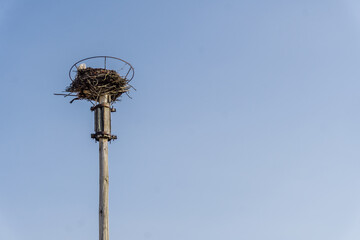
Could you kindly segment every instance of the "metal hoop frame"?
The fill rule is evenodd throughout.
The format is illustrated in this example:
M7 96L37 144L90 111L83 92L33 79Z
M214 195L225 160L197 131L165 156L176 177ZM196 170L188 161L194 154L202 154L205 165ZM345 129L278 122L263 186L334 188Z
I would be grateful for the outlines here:
M134 69L132 65L126 61L122 59L110 56L92 56L94 57L89 57L81 60L72 65L69 71L69 79L70 77L71 81L75 81L74 80L71 76L71 72L73 71L74 67L77 69L77 64L84 62L90 59L99 58L104 58L104 69L106 69L106 65L107 59L114 59L122 62L129 66L129 69L125 77L125 79L129 82L133 79L134 75ZM131 77L128 77L129 76Z

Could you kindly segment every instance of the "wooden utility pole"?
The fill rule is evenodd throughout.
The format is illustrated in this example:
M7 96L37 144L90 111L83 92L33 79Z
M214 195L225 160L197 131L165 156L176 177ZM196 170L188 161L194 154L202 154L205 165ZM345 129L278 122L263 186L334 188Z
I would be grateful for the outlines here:
M108 56L95 56L80 60L74 64L69 71L69 76L72 82L64 91L68 93L58 93L54 95L70 96L75 98L70 101L70 104L76 100L87 100L94 105L89 109L94 112L94 132L90 137L99 142L99 240L109 240L109 178L108 155L108 142L117 139L117 135L111 135L111 112L117 111L112 106L123 93L127 94L132 87L129 83L134 78L134 69L131 64L119 58ZM99 67L98 64L91 64L95 67L87 67L87 63L94 59L102 59L104 64ZM110 60L118 64L116 70L107 69L107 64Z
M98 104L90 108L94 112L94 127L95 133L90 136L99 142L99 240L109 240L109 208L108 204L109 188L109 179L108 156L108 142L117 138L115 135L111 135L111 112L117 111L110 106L110 95L106 94L102 94L99 98Z
M103 137L99 137L99 240L109 240L109 223L108 219L109 211L108 203L109 185L108 155L108 138L104 136L106 136L111 134L110 108L109 99L108 95L104 95L100 97L100 105L102 105L101 109L103 112L102 116L103 124L103 130L104 132Z

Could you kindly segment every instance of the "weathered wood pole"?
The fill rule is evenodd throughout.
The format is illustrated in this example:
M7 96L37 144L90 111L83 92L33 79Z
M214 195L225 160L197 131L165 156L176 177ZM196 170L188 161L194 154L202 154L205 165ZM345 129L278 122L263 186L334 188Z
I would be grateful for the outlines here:
M109 240L109 209L108 205L109 183L108 155L108 138L102 136L99 140L99 240ZM103 115L104 133L111 134L110 108L109 99L108 95L104 95L100 97L100 101L99 103L104 105L103 109L104 113Z

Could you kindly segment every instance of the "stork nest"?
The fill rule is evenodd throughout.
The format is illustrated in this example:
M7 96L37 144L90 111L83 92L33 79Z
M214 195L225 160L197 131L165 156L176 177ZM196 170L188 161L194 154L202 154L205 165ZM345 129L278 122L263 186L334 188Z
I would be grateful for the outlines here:
M84 99L88 100L99 101L99 97L102 95L107 94L111 97L111 102L115 102L123 93L127 93L131 87L128 83L129 81L125 78L121 77L116 71L99 68L91 68L89 67L84 69L77 69L77 74L75 78L70 85L66 89L67 92L77 93L77 97L71 101Z

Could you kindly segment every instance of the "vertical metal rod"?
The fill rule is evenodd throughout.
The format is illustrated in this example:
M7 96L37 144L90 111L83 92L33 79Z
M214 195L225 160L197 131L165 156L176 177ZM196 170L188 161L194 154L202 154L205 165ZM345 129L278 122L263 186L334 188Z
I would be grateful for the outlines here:
M108 202L109 186L109 181L108 158L108 138L100 138L99 141L99 240L109 240L109 222L108 218L109 212ZM104 129L110 129L110 112L108 114L104 114ZM100 103L108 105L109 104L109 100L107 95L105 95L100 97ZM110 111L106 106L103 111Z

